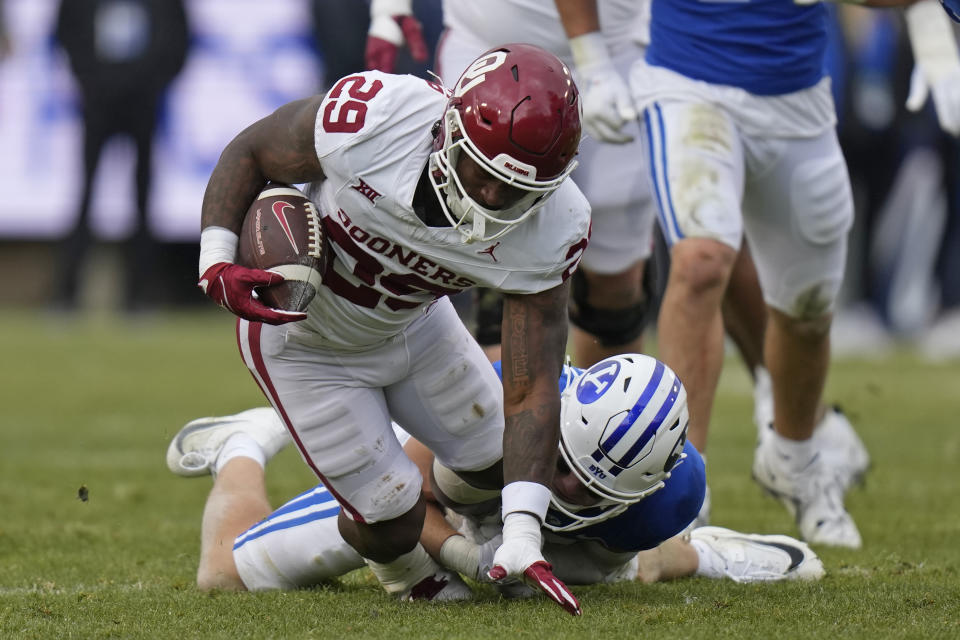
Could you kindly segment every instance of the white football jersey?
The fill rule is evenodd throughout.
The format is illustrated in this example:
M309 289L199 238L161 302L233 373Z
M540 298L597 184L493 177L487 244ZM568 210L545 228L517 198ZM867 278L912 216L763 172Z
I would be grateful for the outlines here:
M481 2L458 0L444 0L443 5L444 24L452 30L472 34L477 40L495 45L516 42L531 43L548 50L568 64L572 64L570 48L554 2L550 0L485 0ZM622 46L648 43L650 2L646 0L599 0L597 4L600 29L609 49L615 53Z
M494 241L465 244L457 229L428 227L415 214L412 206L415 190L433 149L432 127L442 116L448 98L443 87L412 76L391 75L372 71L346 77L333 86L320 106L316 119L315 148L327 179L307 185L305 190L321 211L333 258L325 271L321 288L308 308L308 319L298 324L298 330L310 330L319 345L342 349L361 348L393 337L438 298L478 285L510 293L537 293L559 285L573 272L587 244L590 223L589 204L573 182L567 179L538 212L515 229Z

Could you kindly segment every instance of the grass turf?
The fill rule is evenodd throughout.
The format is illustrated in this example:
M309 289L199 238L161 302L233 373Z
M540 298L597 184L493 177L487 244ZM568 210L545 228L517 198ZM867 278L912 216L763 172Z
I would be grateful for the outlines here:
M492 589L480 586L476 602L449 605L401 604L391 601L364 570L329 585L301 592L256 594L200 593L192 586L199 547L200 512L210 480L176 478L165 469L164 456L170 438L183 423L198 416L231 413L263 402L237 354L230 316L215 311L165 315L133 323L102 316L70 322L32 314L7 312L0 321L0 395L0 637L5 638L563 638L960 638L960 497L960 429L960 364L926 364L905 351L881 360L845 360L834 363L826 396L842 401L869 447L874 462L865 487L852 490L846 501L865 538L862 551L819 549L829 574L817 584L738 585L731 582L690 579L655 585L629 584L574 588L584 607L584 617L574 620L546 601L501 601ZM731 358L722 377L709 450L708 478L713 494L713 523L748 531L797 533L784 508L762 494L748 477L754 437L751 388L741 365ZM287 449L270 465L267 479L275 505L315 482L295 453ZM89 500L77 498L83 486Z

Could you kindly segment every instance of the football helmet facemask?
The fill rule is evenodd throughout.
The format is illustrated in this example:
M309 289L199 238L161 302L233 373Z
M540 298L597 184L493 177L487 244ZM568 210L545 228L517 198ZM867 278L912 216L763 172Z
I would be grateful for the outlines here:
M561 393L561 423L560 454L563 462L600 501L588 507L569 503L553 495L544 526L553 531L569 531L596 524L622 513L630 506L662 488L672 469L683 459L689 418L685 390L675 373L660 361L642 354L622 354L602 360L584 372Z
M464 242L487 241L507 233L538 210L576 166L575 158L581 135L579 95L569 69L555 56L535 46L523 44L508 44L490 50L475 60L458 80L447 103L430 158L429 174L443 211L450 223L461 232ZM492 176L521 191L522 195L501 209L486 208L468 195L457 169L461 154L465 154Z

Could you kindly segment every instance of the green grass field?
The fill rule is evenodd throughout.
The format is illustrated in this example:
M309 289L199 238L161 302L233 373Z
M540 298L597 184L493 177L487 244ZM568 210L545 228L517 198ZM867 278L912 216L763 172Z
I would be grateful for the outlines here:
M181 479L167 472L163 458L170 438L187 420L204 415L231 413L263 402L237 354L230 316L215 309L205 313L164 316L132 323L101 316L70 323L38 315L6 312L0 323L0 576L0 638L552 638L959 638L960 630L960 364L929 365L904 352L880 361L836 361L828 385L828 399L842 401L871 451L874 464L865 487L852 490L846 501L866 541L861 551L819 549L829 575L815 584L743 585L697 578L656 585L626 584L575 589L585 613L575 620L547 601L501 601L492 590L481 586L476 603L454 605L398 604L385 595L364 570L319 589L291 593L247 594L197 592L193 582L199 547L200 513L210 479ZM741 365L731 359L723 376L709 451L708 479L713 493L713 523L749 531L797 533L782 506L762 494L749 478L754 433L750 387ZM271 496L276 505L315 482L295 453L287 449L268 467ZM90 499L77 499L82 485Z

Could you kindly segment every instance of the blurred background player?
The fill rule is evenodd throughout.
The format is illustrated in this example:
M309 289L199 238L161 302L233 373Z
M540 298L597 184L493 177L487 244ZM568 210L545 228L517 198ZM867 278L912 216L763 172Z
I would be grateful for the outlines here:
M159 257L150 226L149 212L152 178L153 141L159 112L168 87L184 65L189 43L187 18L182 0L62 0L58 11L55 37L66 53L81 93L83 120L83 179L74 227L62 241L55 278L54 306L61 310L74 310L78 304L78 289L84 263L91 247L90 208L97 168L106 143L116 135L130 136L136 149L135 180L135 226L125 248L125 285L123 303L126 311L142 311L152 307L155 265Z
M897 340L915 341L927 358L940 360L960 355L960 332L955 329L960 307L960 150L960 72L955 37L935 0L922 0L901 12L860 10L847 7L837 11L845 36L844 59L834 86L840 120L838 130L850 170L857 212L843 294L845 305L834 322L832 345L836 354L874 356L890 351Z
M713 527L695 529L686 537L677 535L695 515L704 490L703 466L694 448L684 442L686 415L683 390L670 370L648 356L626 354L603 361L588 372L566 367L560 379L563 413L561 432L562 461L554 477L548 539L544 552L559 577L571 584L591 584L635 579L650 582L691 575L732 579L741 582L820 578L823 564L805 544L787 537L751 535ZM168 467L180 476L214 475L214 485L204 510L201 555L197 581L200 589L291 589L316 585L364 566L363 559L341 538L336 525L337 503L322 484L302 494L271 513L264 485L264 463L291 440L284 426L272 408L261 408L226 417L195 420L184 427L172 441L168 454ZM485 523L464 515L458 531L445 519L436 504L429 503L422 543L440 563L474 580L486 583L500 529L499 517ZM651 443L614 478L591 482L584 462L598 445L611 418L631 408L635 420L627 425L621 440L632 443L651 433ZM427 449L413 439L404 447L429 479L433 458ZM620 469L609 458L600 463L611 469ZM506 591L512 594L524 593L516 583ZM617 455L612 446L606 456Z
M417 542L425 511L418 472L392 434L391 418L426 444L451 471L483 490L503 487L504 531L495 566L506 576L525 575L551 587L571 614L580 609L541 559L540 530L549 500L548 485L556 457L558 399L554 390L566 343L567 280L587 243L590 208L570 180L580 136L578 94L568 69L551 54L530 45L512 45L487 51L470 65L451 93L415 77L366 72L344 77L326 95L293 102L247 128L226 147L212 175L203 200L199 286L209 297L239 316L237 339L247 367L294 434L306 462L342 504L338 527L388 591L405 597L434 581L440 570ZM267 180L306 185L305 191L322 213L331 258L316 296L303 314L271 309L256 299L253 289L283 280L279 275L234 264L241 220ZM501 385L446 297L479 284L505 291L507 373ZM472 402L452 404L448 396L470 395Z

